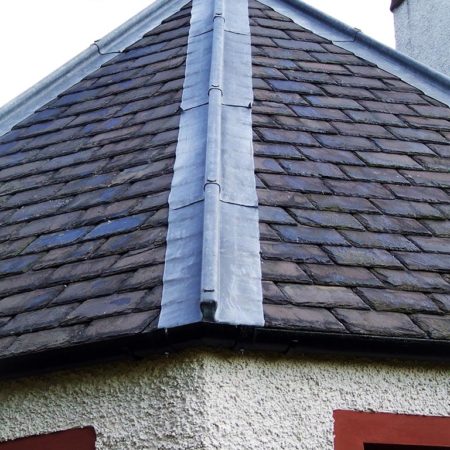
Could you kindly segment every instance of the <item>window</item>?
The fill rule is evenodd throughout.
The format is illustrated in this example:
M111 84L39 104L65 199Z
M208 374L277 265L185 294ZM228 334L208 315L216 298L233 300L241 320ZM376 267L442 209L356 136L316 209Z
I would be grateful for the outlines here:
M28 437L6 442L0 443L0 450L86 450L95 450L95 430L91 427L74 429L50 434Z
M334 412L335 450L450 450L450 417L419 416L383 413L371 413L339 410Z

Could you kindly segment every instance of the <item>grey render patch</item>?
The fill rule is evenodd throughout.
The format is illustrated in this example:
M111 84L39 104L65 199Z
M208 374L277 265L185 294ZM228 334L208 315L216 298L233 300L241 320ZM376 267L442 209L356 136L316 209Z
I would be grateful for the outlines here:
M163 287L163 293L159 327L166 328L203 320L234 324L264 325L262 298L258 216L252 142L251 105L253 101L250 34L247 1L217 0L194 0L192 10L179 136L174 173L169 201L169 225Z
M450 78L389 47L382 44L366 35L359 30L351 27L304 3L300 0L261 0L261 2L293 20L297 24L313 32L330 40L337 45L352 52L360 57L376 64L381 68L399 77L405 81L417 87L427 94L450 106Z
M152 29L161 24L163 20L175 13L190 1L188 0L157 0L148 7L102 38L96 41L85 50L23 93L0 108L0 135L5 134L16 124L72 86L110 60L119 52L131 45Z

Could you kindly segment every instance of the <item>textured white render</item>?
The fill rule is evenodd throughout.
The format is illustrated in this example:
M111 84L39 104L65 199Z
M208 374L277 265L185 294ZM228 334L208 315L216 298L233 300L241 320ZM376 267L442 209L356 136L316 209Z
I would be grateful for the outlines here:
M450 33L450 0L407 0L399 7L395 9L394 14L396 46L397 50L406 54L428 66L445 74L450 77L450 53L449 49Z
M449 368L415 363L384 363L359 360L331 360L260 355L196 352L139 362L111 364L0 383L0 440L88 425L94 426L97 433L97 450L194 449L272 449L333 450L333 409L371 410L430 415L450 415Z

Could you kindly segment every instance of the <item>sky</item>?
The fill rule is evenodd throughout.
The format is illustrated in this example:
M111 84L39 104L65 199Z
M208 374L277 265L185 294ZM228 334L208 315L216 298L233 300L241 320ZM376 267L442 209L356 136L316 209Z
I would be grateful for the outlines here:
M2 57L0 76L0 106L12 99L85 49L94 41L100 38L149 5L153 0L78 0L74 1L62 0L0 0L0 49ZM303 0L311 5L352 26L360 29L367 34L388 45L394 47L394 36L393 17L389 10L390 0Z

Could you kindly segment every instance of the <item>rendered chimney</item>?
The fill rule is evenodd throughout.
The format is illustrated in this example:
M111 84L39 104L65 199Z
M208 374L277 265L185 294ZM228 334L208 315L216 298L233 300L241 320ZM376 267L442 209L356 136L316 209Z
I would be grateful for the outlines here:
M449 48L450 36L450 0L391 0L391 10L394 14L396 46L398 50L434 69L450 77L450 52Z

